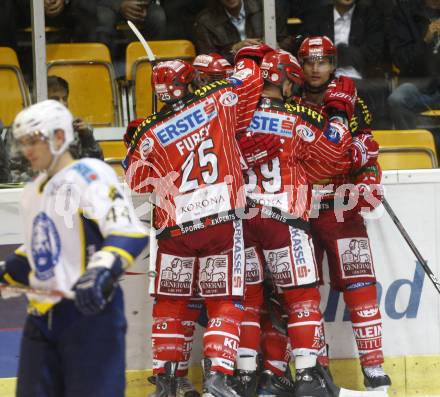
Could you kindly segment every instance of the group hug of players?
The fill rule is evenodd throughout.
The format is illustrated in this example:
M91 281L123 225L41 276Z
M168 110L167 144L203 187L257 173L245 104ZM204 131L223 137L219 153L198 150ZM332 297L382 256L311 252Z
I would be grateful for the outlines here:
M372 209L380 203L380 169L377 163L378 147L370 132L371 117L350 79L335 76L335 47L327 37L310 37L301 44L297 59L289 53L262 45L243 48L236 53L234 67L216 55L199 55L192 64L179 60L159 62L152 71L153 90L164 105L155 115L130 123L124 138L128 150L124 165L128 185L134 192L147 193L154 206L150 236L150 264L155 281L150 284L154 298L152 332L155 397L198 397L187 376L195 323L206 315L203 343L203 396L208 397L288 396L301 397L348 396L331 381L318 286L322 276L322 254L327 253L331 287L342 291L351 319L366 387L383 396L391 381L383 370L382 323L376 294L375 275L369 241L360 211ZM29 299L28 312L21 338L16 397L123 397L125 392L125 341L127 326L119 278L148 244L148 236L110 166L94 158L73 159L68 146L74 141L73 116L61 102L46 99L19 112L12 125L15 143L38 176L24 187L20 204L23 224L23 244L0 264L0 291L26 291ZM291 377L288 364L293 357L296 373Z
M156 234L150 259L155 267L152 337L155 396L193 397L199 395L186 379L195 325L203 307L208 315L203 338L203 395L217 397L250 396L333 396L318 286L322 276L323 253L327 254L331 287L341 291L349 311L366 387L371 390L386 390L392 382L383 370L382 325L375 284L376 279L367 232L360 211L374 209L380 202L380 169L377 163L378 147L371 134L371 116L363 100L357 96L353 81L343 76L335 77L336 46L325 36L304 39L296 59L292 54L263 45L243 48L236 53L234 67L216 54L197 56L192 64L182 60L159 62L152 70L153 89L164 105L160 111L147 118L131 123L124 138L128 151L125 162L126 180L133 191L150 194L153 204L152 225ZM291 357L294 361L296 373L291 377L288 364Z

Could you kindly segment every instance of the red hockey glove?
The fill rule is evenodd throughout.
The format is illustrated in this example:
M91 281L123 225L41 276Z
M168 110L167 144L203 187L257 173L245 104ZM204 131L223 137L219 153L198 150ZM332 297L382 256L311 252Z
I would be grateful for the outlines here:
M356 88L352 79L341 75L339 78L332 81L328 86L323 99L325 109L330 118L336 116L347 118L347 120L351 120L354 112L354 107L357 95Z
M127 126L126 131L123 137L124 145L125 143L126 148L130 148L132 137L133 139L134 134L138 127L144 119L142 118L141 118L130 121Z
M381 204L383 196L383 189L380 183L382 174L381 169L378 163L377 163L372 166L364 168L362 172L357 175L354 179L354 183L359 191L359 197L357 207L359 210L366 209L371 211Z
M253 167L265 163L278 155L282 146L282 139L277 135L271 134L255 133L247 132L249 133L242 134L238 139L239 146L248 166Z
M266 44L264 43L255 45L249 45L242 47L235 53L234 60L234 64L237 64L241 60L248 58L255 60L260 65L261 61L266 53L274 51L274 49Z
M376 163L379 153L379 146L372 136L368 134L363 134L353 138L352 143L350 147L350 153L352 164L352 170L357 170L363 167L369 167Z

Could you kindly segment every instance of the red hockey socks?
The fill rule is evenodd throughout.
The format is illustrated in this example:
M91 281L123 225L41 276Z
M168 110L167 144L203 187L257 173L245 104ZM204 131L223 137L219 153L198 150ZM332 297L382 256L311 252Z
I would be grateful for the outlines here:
M153 349L153 373L156 374L164 373L164 366L167 361L181 362L185 361L185 339L190 334L190 330L184 323L184 319L186 311L187 302L182 300L173 300L158 298L153 307L152 343Z
M211 370L222 372L229 375L233 375L237 352L240 340L240 324L243 318L244 312L241 303L235 301L218 299L214 300L207 299L206 303L209 318L208 325L203 338L204 352L204 357L211 359Z
M297 369L313 366L316 364L316 358L319 352L325 344L323 333L323 322L322 315L319 308L320 299L320 295L317 288L298 288L283 291L283 295L287 305L289 318L288 323L288 333ZM311 359L301 359L306 357Z
M350 312L353 331L356 341L360 358L361 365L364 367L381 365L384 361L382 347L382 325L381 314L378 306L376 286L374 284L356 289L344 291L344 299Z

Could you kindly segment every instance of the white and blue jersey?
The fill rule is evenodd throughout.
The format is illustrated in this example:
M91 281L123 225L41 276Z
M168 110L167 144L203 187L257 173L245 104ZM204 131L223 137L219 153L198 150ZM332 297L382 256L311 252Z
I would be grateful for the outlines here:
M125 197L114 172L111 167L99 160L87 158L75 162L63 169L48 180L46 175L42 174L25 186L21 200L22 216L24 224L24 244L14 253L19 256L25 256L29 265L28 282L31 287L51 290L70 291L87 266L88 258L99 250L111 251L120 255L129 266L140 253L148 241L146 230L136 216L131 202ZM60 299L31 295L29 310L42 314L51 308Z

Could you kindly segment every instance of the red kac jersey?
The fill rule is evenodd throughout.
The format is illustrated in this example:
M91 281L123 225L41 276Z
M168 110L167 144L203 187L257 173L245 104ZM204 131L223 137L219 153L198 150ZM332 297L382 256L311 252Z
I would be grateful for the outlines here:
M168 107L162 111L144 120L131 139L126 176L127 182L132 190L143 193L153 193L152 200L155 205L154 221L156 229L168 228L172 227L171 235L176 235L203 228L209 225L233 219L232 210L245 207L244 183L240 165L241 156L236 139L236 133L247 127L258 102L263 85L260 70L252 60L243 60L236 67L236 71L230 79L216 81L196 90L193 95L184 100L182 109L175 111ZM187 223L194 226L185 227Z
M276 208L285 214L290 214L297 218L307 219L307 212L310 195L310 183L320 179L345 172L350 166L350 160L348 156L348 147L351 142L351 136L347 128L342 124L335 122L330 122L320 113L306 106L297 104L286 104L279 100L263 98L251 121L248 131L261 133L276 134L282 137L284 141L282 150L279 155L268 162L252 169L246 171L246 188L247 196L257 204L266 207ZM284 222L282 218L274 217Z

